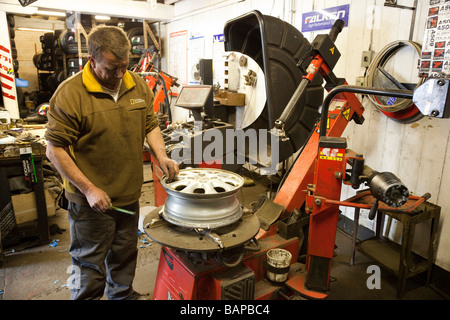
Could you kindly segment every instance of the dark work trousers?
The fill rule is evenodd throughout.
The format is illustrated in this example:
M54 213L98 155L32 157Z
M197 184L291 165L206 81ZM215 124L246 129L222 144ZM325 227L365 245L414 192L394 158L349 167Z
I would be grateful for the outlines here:
M112 210L105 213L100 213L87 206L82 206L69 201L68 214L70 224L71 242L69 252L72 257L72 271L69 283L72 300L99 299L105 294L110 300L125 299L135 292L132 287L136 267L139 212L139 202L121 208L137 213L133 215Z

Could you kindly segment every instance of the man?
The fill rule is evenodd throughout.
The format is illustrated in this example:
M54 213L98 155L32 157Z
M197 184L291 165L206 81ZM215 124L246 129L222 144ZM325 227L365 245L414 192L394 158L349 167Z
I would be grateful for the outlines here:
M136 267L139 200L143 179L142 152L145 137L162 170L169 179L174 179L179 171L178 164L167 156L164 143L153 108L153 94L144 80L127 69L129 62L130 43L125 33L121 28L110 26L98 26L91 31L88 37L89 60L83 70L62 83L51 98L46 135L48 157L64 178L65 194L69 201L68 212L71 234L72 277L74 281L71 290L71 299L100 299L104 292L109 299L131 299L137 295L132 286ZM111 205L137 213L133 215L112 210Z

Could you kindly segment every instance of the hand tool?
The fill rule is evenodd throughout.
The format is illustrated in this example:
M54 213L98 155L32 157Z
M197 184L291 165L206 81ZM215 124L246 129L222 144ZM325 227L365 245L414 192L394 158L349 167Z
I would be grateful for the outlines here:
M131 215L135 215L135 212L119 208L114 206L110 206L109 208L116 211L124 213Z

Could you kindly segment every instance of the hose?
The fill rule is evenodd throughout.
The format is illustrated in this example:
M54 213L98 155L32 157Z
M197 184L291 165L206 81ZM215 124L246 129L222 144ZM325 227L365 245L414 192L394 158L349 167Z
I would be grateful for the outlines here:
M172 119L172 117L170 107L170 102L166 85L164 78L160 75L158 73L158 78L160 79L163 89L165 97L165 103L167 107L168 115L168 119L171 123Z
M370 87L377 87L379 86L373 83L375 73L380 67L383 68L392 56L399 50L404 47L409 46L413 48L418 54L420 58L421 54L421 44L413 41L403 41L399 40L390 43L383 48L375 57L369 66L367 72L365 79L365 86ZM373 95L369 95L368 97L371 102L380 110L384 112L391 113L400 112L412 106L413 104L411 100L407 99L396 102L391 105L387 105L383 104ZM425 78L421 78L416 88L420 86L423 82ZM397 84L398 89L406 89Z

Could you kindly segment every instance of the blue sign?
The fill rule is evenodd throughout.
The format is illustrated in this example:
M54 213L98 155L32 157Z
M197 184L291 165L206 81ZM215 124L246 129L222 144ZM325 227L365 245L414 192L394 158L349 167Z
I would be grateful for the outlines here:
M390 97L390 99L388 101L388 105L391 106L394 104L397 99L394 97Z
M348 26L348 22L349 10L350 4L319 10L317 10L302 14L302 32L309 32L313 31L331 29L332 26L337 19L341 19L345 22L345 26Z
M216 34L218 35L213 35L213 43L222 42L224 42L224 34Z

